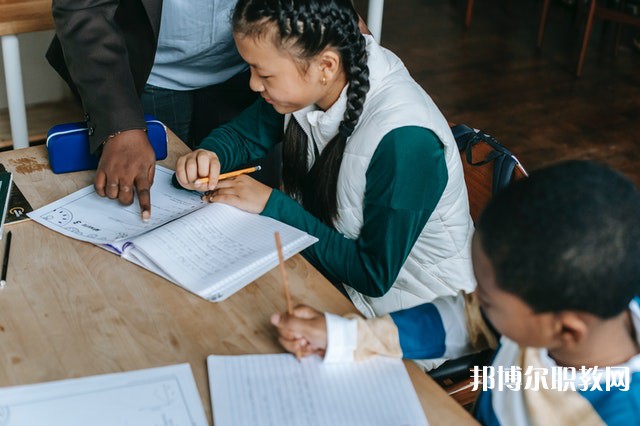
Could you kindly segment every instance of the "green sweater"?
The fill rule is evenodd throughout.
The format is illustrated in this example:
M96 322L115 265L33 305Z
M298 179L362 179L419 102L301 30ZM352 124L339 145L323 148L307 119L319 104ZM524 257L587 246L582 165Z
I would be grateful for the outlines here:
M383 137L373 155L367 170L363 209L363 224L358 239L352 240L323 223L286 194L274 189L262 214L296 227L318 238L318 242L303 252L304 257L343 292L342 282L367 296L378 297L384 295L393 285L406 259L440 199L448 180L443 144L432 131L422 127L408 126L394 129ZM214 130L198 147L217 152L224 173L246 163L264 157L270 148L283 139L284 117L260 99L231 122Z

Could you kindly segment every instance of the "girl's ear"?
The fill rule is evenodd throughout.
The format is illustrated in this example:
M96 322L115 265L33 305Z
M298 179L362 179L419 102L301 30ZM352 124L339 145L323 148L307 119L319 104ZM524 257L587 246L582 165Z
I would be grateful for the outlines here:
M317 64L319 71L319 80L324 84L333 80L342 73L342 63L340 55L334 49L327 48L317 56Z
M556 335L554 337L562 342L563 346L567 348L574 347L582 343L588 336L588 332L589 328L583 317L579 313L570 311L565 311L557 314L556 321L558 321L558 325Z

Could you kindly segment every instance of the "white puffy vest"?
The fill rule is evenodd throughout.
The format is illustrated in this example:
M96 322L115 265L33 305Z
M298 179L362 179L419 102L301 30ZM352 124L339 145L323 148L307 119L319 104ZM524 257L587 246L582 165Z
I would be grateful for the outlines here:
M341 165L337 184L338 211L337 230L349 238L358 239L363 222L363 206L367 171L371 158L382 138L394 129L406 126L419 126L432 130L444 144L444 152L448 173L448 182L440 200L412 249L393 286L384 296L377 298L368 297L345 285L347 291L357 309L368 317L377 316L429 302L440 296L457 294L460 290L472 291L475 287L470 258L470 243L473 230L459 152L447 122L433 101L411 77L399 58L389 51L381 47L370 37L366 35L369 58L370 86L361 117L352 135L348 140ZM292 114L321 153L329 141L336 135L346 107L346 86L340 97L328 111L322 111L313 105ZM314 148L309 144L309 167L315 160ZM289 114L285 120L285 128L290 118ZM427 186L429 182L415 182Z

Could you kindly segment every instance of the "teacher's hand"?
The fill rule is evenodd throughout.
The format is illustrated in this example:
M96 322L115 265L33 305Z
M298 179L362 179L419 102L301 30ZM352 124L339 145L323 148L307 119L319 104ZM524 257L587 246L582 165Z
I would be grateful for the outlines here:
M99 162L94 184L95 189L99 196L117 199L124 205L132 205L134 198L134 189L137 194L141 212L141 216L144 221L149 220L151 212L150 190L154 177L156 156L145 132L139 129L134 129L121 132L106 142Z

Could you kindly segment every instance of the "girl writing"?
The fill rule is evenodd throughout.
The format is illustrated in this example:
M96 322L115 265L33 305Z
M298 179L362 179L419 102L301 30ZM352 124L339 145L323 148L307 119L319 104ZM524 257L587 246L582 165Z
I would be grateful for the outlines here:
M233 33L238 50L251 69L250 87L262 97L232 122L213 131L195 151L177 160L177 179L185 188L206 191L205 200L220 202L277 219L316 236L320 241L302 254L347 295L364 315L373 316L427 302L439 296L456 294L460 290L472 291L475 285L472 275L469 244L473 228L459 154L448 124L429 96L413 80L400 60L358 29L358 15L349 0L239 0L233 16ZM246 175L217 182L219 174L266 155L270 147L283 141L282 191L264 185ZM210 182L198 185L195 180L207 176Z

